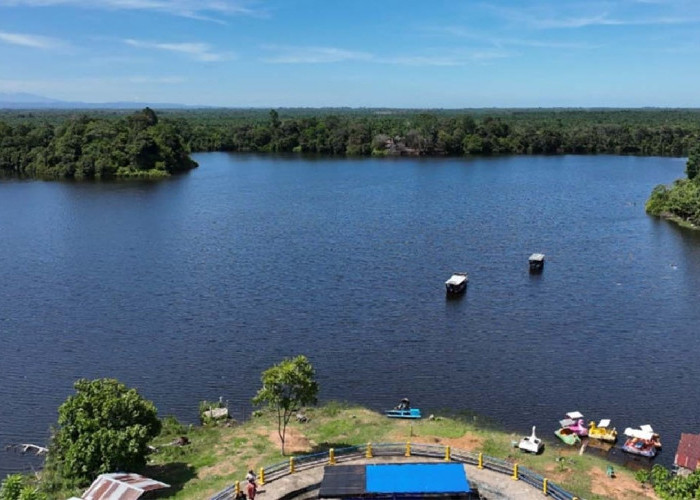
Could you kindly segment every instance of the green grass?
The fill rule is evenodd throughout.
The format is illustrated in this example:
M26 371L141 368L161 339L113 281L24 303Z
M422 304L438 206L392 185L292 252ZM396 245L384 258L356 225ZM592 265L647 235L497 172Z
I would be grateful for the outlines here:
M291 449L295 455L370 443L407 442L439 443L450 440L479 443L479 451L489 456L511 461L539 473L579 496L590 500L600 498L591 492L591 479L587 471L594 467L604 471L608 463L601 458L589 455L578 456L576 448L560 448L552 441L548 442L544 453L536 456L522 453L511 445L520 436L493 429L491 423L482 428L478 419L468 418L464 419L441 417L434 420L407 421L390 419L366 409L341 403L330 403L325 406L306 410L309 421L305 423L290 422L287 437L288 451L292 440L303 444L304 449ZM288 457L282 456L278 445L271 440L277 433L276 415L263 411L259 416L234 427L214 426L195 427L180 425L173 421L167 421L161 434L154 442L159 451L153 455L146 474L171 484L172 488L162 492L160 498L185 499L199 499L206 498L243 478L250 467L256 469L286 461ZM167 445L181 435L187 436L191 444L181 447ZM616 468L618 476L632 473Z

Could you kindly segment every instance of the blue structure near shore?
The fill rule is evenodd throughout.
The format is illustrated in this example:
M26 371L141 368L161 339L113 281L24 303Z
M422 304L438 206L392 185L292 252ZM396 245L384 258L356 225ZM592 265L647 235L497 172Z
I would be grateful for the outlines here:
M319 498L362 499L391 499L402 500L422 498L461 499L479 499L478 491L469 482L463 464L455 463L406 463L404 464L380 464L333 466L326 466L324 470L324 478L319 491Z

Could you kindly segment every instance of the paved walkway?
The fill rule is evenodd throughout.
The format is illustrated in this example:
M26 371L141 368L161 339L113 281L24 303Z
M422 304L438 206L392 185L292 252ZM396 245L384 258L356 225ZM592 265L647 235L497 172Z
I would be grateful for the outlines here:
M507 475L465 464L464 467L469 481L476 485L481 495L490 500L507 500L511 499L526 500L542 500L543 496L542 492L521 481L516 481ZM273 481L267 482L259 488L256 499L265 500L276 500L288 493L322 481L324 467L320 465L306 469L298 469L295 473ZM354 459L338 460L338 464L393 463L422 462L442 462L441 460L419 457L400 457L383 456L370 459ZM318 491L316 491L305 496L299 496L298 499L306 499L317 498Z

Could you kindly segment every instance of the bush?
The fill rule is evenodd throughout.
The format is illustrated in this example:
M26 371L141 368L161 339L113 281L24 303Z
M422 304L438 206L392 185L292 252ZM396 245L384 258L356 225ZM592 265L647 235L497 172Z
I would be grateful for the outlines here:
M141 397L135 389L129 389L123 384L114 379L102 379L92 380L80 379L74 385L77 393L70 396L59 408L58 428L54 430L49 449L46 465L49 492L60 488L87 485L99 474L118 471L138 472L145 466L149 442L160 432L161 423L157 416L157 411L153 403Z
M0 500L45 500L47 499L46 495L38 491L36 487L32 485L28 477L20 474L13 474L7 476L0 486Z

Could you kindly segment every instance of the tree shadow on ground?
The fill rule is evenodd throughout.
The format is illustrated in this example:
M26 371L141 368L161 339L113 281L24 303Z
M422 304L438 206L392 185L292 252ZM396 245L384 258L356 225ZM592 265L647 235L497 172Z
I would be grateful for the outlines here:
M164 498L172 496L183 489L185 484L196 477L196 471L191 465L181 462L172 462L166 464L152 465L148 466L143 474L149 477L161 481L170 485L167 489L160 490L152 497L146 498Z
M322 453L327 452L332 448L336 451L346 448L357 447L359 446L347 443L333 442L323 442L315 445L309 453L310 454Z

